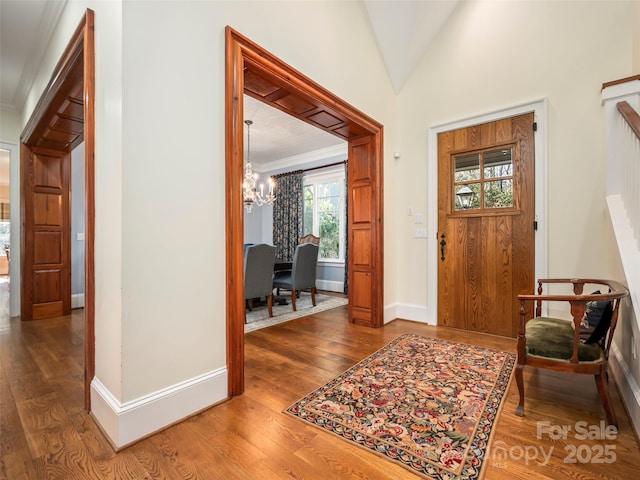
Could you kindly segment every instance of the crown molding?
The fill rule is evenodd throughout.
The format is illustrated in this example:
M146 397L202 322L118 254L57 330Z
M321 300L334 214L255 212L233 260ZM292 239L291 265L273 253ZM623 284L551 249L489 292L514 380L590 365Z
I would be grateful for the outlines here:
M277 160L258 164L252 163L254 170L259 173L268 172L293 167L299 167L303 164L307 164L311 162L325 159L330 157L348 154L348 145L346 142L343 144L332 146Z

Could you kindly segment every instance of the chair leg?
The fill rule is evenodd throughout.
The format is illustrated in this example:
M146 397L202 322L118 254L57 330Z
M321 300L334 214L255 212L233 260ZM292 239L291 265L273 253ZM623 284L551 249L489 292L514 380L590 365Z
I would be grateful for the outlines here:
M267 296L268 307L269 317L273 317L273 296L272 294Z
M316 306L315 294L316 292L316 287L312 287L311 292L312 305L315 306Z
M297 311L296 302L296 291L294 290L292 290L291 295L292 305L293 311Z
M610 398L608 390L608 386L606 376L606 372L601 372L595 375L595 380L598 392L605 412L608 425L613 425L618 431L618 425L616 417Z
M524 390L523 375L524 365L518 364L516 368L515 375L518 389L519 393L519 403L515 411L516 415L520 416L524 416Z

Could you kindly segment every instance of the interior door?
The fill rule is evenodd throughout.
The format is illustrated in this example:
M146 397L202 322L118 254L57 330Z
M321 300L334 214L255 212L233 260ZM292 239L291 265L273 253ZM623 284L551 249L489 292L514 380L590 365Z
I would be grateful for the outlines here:
M22 273L23 277L21 307L21 320L33 320L71 314L70 223L70 154L66 152L32 149L22 144L22 196L24 246L22 250Z
M531 293L534 283L534 225L535 221L534 196L534 119L533 112L518 116L439 134L438 139L438 265L438 324L475 331L513 337L517 335L519 314L516 294Z

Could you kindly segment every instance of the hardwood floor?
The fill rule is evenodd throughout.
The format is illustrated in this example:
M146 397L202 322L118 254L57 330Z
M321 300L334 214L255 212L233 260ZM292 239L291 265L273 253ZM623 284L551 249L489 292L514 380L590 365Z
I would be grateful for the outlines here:
M397 320L378 330L349 324L346 320L346 306L246 334L246 393L141 441L115 454L89 415L83 411L83 382L82 311L76 311L69 317L24 323L0 317L0 437L1 461L0 478L5 479L236 479L412 479L418 476L378 456L282 412L285 408L405 332L515 351L515 340ZM516 417L517 389L513 380L494 430L494 453L489 454L485 479L629 479L637 477L640 451L617 392L613 386L613 402L620 421L620 432L612 439L593 440L576 438L577 421L596 427L604 417L592 377L577 378L529 368L524 371L527 394L524 417ZM550 439L549 430L565 426L572 428L565 439Z

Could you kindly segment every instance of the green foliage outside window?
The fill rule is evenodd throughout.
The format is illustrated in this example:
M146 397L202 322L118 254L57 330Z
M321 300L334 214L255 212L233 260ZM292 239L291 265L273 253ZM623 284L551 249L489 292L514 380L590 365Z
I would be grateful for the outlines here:
M494 181L485 183L485 190L484 195L486 208L494 208L509 207L513 206L513 195L512 180L509 179Z
M326 259L340 259L340 251L341 235L340 220L344 204L342 187L344 180L304 185L304 211L303 236L310 233L320 236L319 258Z
M10 238L10 222L0 222L0 255L4 255L4 249L9 248Z
M336 215L332 213L327 213L322 215L320 225L320 239L321 237L319 256L323 258L339 259L339 221Z

